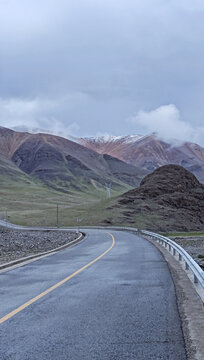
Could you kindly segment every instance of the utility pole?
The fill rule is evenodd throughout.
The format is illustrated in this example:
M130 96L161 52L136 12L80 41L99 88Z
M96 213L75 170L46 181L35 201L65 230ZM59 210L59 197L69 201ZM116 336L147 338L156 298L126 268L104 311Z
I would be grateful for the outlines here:
M59 226L59 206L57 203L57 215L56 213L57 221L57 229Z
M6 228L8 224L7 225L8 219L8 213L6 208L5 212L6 216L5 215L6 223Z
M82 219L78 218L77 219L77 231L79 234L80 228L79 227L79 223L80 223Z
M111 188L112 184L110 183L108 184L107 182L105 185L107 192L107 198L110 198L111 196Z

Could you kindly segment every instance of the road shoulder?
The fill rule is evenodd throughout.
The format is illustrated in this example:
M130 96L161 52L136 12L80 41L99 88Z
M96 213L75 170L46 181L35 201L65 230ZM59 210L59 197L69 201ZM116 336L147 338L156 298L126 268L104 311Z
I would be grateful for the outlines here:
M186 347L187 357L188 360L204 360L204 307L200 297L194 289L193 285L177 260L166 250L162 246L155 242L149 239L146 240L150 241L161 252L168 264L174 283L176 292L177 300L178 307L181 319L184 338Z
M21 258L18 259L7 263L0 264L0 274L28 264L32 262L43 258L49 256L54 255L54 254L67 248L76 245L83 240L85 240L86 236L87 235L83 232L78 233L78 237L72 241L68 242L68 243L48 251L41 253L37 253L37 254Z

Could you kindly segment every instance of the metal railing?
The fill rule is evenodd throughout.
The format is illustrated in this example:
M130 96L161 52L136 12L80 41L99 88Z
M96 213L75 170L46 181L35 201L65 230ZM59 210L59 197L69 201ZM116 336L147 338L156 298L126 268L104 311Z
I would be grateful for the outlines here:
M112 229L118 230L131 231L135 232L139 235L145 235L149 236L152 240L155 240L166 247L171 253L171 249L173 252L173 256L177 256L175 255L178 254L179 261L185 260L185 266L186 270L191 270L194 276L194 283L196 284L200 283L200 284L204 290L204 272L201 268L185 250L180 246L172 240L159 234L144 230L140 230L136 228L127 227L109 226L83 226L80 228ZM35 228L23 227L16 225L8 223L10 222L0 221L0 225L5 226L7 226L15 229L16 228L39 229L41 228Z
M203 289L204 289L204 272L200 267L186 251L180 246L172 240L168 238L158 234L151 232L143 230L140 230L141 234L148 235L153 240L155 240L161 244L169 250L170 252L173 251L173 255L174 257L177 253L180 261L184 260L185 262L185 266L186 270L191 270L194 276L194 283L200 283Z

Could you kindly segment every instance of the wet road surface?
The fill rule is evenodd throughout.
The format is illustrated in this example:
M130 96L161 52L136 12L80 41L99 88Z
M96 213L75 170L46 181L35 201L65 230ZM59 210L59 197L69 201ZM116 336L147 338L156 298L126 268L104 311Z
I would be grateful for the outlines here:
M1 274L0 283L0 360L7 360L90 360L94 359L99 360L151 360L182 360L186 359L182 330L176 302L175 290L167 264L160 253L152 244L136 235L126 232L103 230L87 230L88 237L79 244L53 255Z

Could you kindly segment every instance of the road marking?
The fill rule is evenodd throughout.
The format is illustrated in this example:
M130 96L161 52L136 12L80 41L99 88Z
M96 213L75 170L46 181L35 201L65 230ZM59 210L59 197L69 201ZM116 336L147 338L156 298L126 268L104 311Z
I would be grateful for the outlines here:
M98 261L103 257L109 252L111 251L115 244L115 240L114 236L110 233L106 233L109 234L112 238L112 243L110 247L103 253L95 259L90 262L89 263L78 270L61 281L54 285L35 297L25 303L16 309L12 311L0 319L0 324L4 323L7 320L11 318L32 304L46 295L53 291L60 286L67 282L74 277Z

